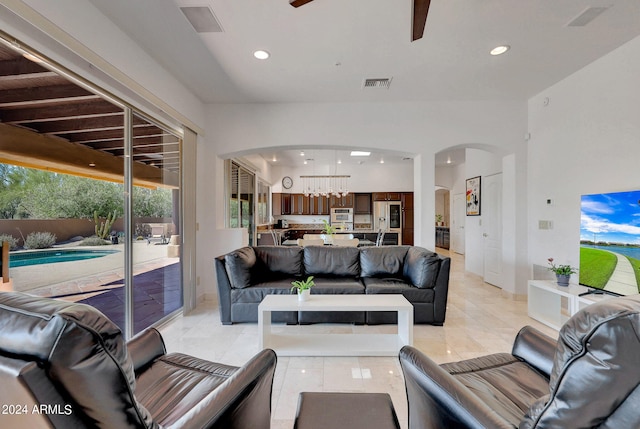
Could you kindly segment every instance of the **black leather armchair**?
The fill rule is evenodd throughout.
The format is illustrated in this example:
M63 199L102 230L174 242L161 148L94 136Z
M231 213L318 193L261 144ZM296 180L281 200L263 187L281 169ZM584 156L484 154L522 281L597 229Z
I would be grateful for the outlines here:
M585 308L572 317L562 328L557 342L531 327L522 328L516 339L511 354L501 353L463 361L438 365L415 348L406 345L401 351L399 357L405 378L409 412L409 429L460 428L640 428L640 367L637 360L640 355L640 295L605 300Z
M0 294L0 404L0 427L25 428L234 428L250 428L268 429L270 425L272 380L276 364L276 354L271 350L263 350L242 367L228 366L177 353L167 354L161 335L152 327L125 344L118 327L95 308L85 305L9 292Z

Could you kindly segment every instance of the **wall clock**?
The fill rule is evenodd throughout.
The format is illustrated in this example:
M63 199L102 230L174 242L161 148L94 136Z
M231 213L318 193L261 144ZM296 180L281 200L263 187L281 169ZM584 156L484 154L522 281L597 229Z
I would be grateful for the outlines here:
M291 189L293 184L293 181L291 177L287 176L284 176L282 180L282 185L284 189Z

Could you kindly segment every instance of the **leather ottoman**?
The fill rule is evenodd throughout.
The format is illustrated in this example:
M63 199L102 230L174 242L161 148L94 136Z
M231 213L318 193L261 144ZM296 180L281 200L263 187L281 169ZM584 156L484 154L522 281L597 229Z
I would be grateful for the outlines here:
M299 397L298 406L294 429L324 429L328 428L337 429L343 428L356 429L400 429L399 424L391 398L387 393L345 393L323 392L302 392Z

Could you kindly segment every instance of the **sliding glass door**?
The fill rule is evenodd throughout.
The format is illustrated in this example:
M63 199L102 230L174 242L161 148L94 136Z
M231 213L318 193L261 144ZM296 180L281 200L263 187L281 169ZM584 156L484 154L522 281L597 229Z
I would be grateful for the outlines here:
M10 272L15 290L92 305L100 310L130 336L183 307L182 246L182 131L151 119L132 107L35 52L25 51L22 44L0 33L0 62L6 65L0 89L0 133L4 137L0 155L0 237L11 242ZM239 223L251 223L251 204L246 206L244 184L237 193Z
M182 308L183 298L181 276L181 238L180 173L181 139L164 127L134 113L132 131L132 178L133 182L131 198L132 224L132 268L133 332L137 332Z

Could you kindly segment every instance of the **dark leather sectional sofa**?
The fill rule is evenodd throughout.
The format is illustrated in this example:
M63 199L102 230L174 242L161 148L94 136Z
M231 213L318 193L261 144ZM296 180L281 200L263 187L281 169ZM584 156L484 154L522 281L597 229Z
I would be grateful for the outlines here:
M90 306L12 292L0 292L0 403L5 408L0 411L0 428L67 428L165 429L214 428L236 429L245 428L266 429L270 428L272 383L276 364L276 355L272 349L262 350L240 368L177 353L167 354L160 333L153 328L147 329L126 344L118 327L96 309Z
M403 294L414 307L414 323L442 325L445 319L450 267L450 259L416 246L347 247L333 246L286 247L279 246L242 247L215 259L221 320L224 325L239 322L258 322L258 304L269 294L291 294L291 281L314 276L315 286L311 289L311 294ZM274 322L299 323L341 323L372 324L395 323L397 319L396 312L274 312L272 318Z

